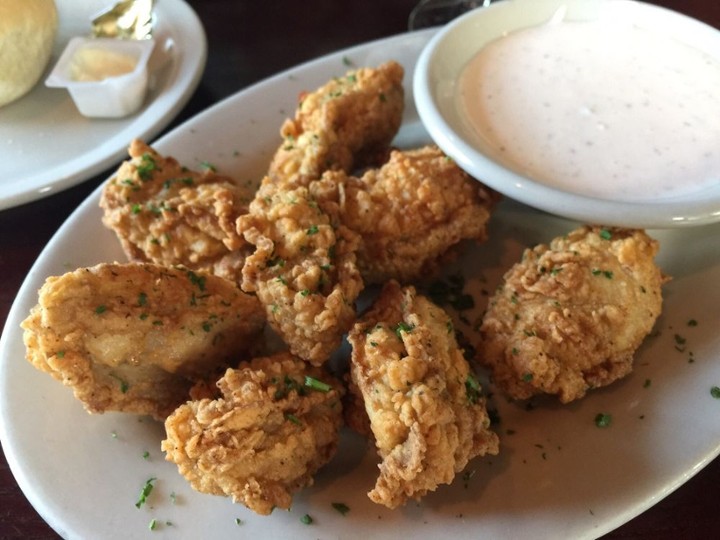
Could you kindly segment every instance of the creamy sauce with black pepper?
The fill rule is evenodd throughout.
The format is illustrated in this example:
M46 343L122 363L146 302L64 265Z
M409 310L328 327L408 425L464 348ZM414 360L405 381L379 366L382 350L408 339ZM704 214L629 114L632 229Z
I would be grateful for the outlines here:
M682 195L720 182L720 62L701 51L643 28L604 21L586 22L554 22L512 33L488 44L467 64L459 82L459 104L482 145L517 171L553 187L588 195L618 200L634 200Z

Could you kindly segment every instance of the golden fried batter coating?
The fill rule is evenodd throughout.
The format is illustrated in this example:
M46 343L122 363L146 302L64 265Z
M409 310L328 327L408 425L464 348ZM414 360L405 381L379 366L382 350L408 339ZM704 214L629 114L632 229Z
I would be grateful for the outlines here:
M478 359L492 370L495 383L512 398L525 399L538 394L554 394L564 403L583 397L588 389L604 386L630 373L635 351L650 332L662 308L661 286L665 279L653 260L659 245L643 231L584 226L554 240L549 244L525 250L522 261L513 266L504 276L504 283L491 300L481 327L483 342Z
M383 154L399 129L404 105L403 68L397 62L388 62L376 68L361 68L334 79L313 92L301 95L295 118L286 120L281 129L283 140L270 165L269 176L276 182L306 185L309 180L318 179L325 170L342 170L348 172L367 163L377 153Z
M185 401L193 380L207 375L220 366L225 366L246 350L265 325L262 308L255 298L245 294L232 282L218 277L175 268L166 268L148 263L103 264L48 278L39 292L39 302L22 324L28 359L36 368L72 387L75 395L89 412L120 411L151 415L162 420L179 404Z
M321 370L285 352L274 356L255 359L237 369L229 369L217 384L221 395L216 399L200 399L180 406L165 422L167 437L161 444L168 461L176 463L180 472L197 491L231 497L259 514L270 514L275 507L286 509L290 508L293 493L306 486L312 485L315 472L330 460L336 451L342 419L342 384Z
M351 372L352 382L351 391L360 389L382 463L375 487L368 495L374 502L393 508L403 505L410 498L418 499L441 484L449 484L474 456L498 453L498 437L489 428L490 422L480 388L456 342L450 318L444 311L410 287L401 288L397 282L391 281L386 285L373 307L353 328L348 337L352 347Z
M184 168L173 157L163 157L142 141L133 140L129 149L130 160L124 162L104 187L100 204L104 211L103 224L115 231L128 258L135 261L153 262L166 265L182 265L190 269L207 271L238 282L247 248L235 229L235 223L238 216L245 213L254 191L237 185L230 178L218 175L209 168L201 173Z
M340 218L343 224L361 236L361 243L357 254L358 266L366 283L383 283L391 278L406 283L416 282L433 274L461 240L472 239L479 242L486 240L486 225L498 196L464 172L436 146L428 146L414 150L393 151L388 162L379 169L369 169L360 179L348 178L343 172L327 172L322 181L310 187L320 200L322 191L340 190Z
M321 365L340 344L342 337L355 320L355 301L364 286L354 260L359 238L344 226L335 227L332 220L310 196L306 187L279 187L266 177L250 207L250 213L238 219L238 231L242 233L246 241L255 246L255 252L247 258L243 270L242 288L247 292L254 292L265 307L269 323L285 341L293 353L316 365Z

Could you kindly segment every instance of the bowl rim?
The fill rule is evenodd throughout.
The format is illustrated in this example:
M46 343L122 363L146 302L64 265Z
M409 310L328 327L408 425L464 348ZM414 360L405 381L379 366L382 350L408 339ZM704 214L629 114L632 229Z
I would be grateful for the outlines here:
M478 41L476 52L486 43L507 32L538 24L529 22L528 8L531 4L536 10L556 10L564 6L594 5L597 9L637 10L662 16L674 24L676 20L680 27L700 30L716 40L720 59L720 31L700 21L663 7L632 0L515 0L505 0L486 7L477 8L452 21L438 31L420 53L413 76L413 94L420 119L436 144L463 169L486 185L508 197L541 210L578 221L614 226L641 228L668 228L704 225L720 221L720 183L682 196L644 201L626 201L606 199L566 191L541 183L508 168L488 157L464 138L443 113L435 87L434 72L440 59L440 48L457 32L479 20L488 19L504 11L516 14L512 26L487 39Z

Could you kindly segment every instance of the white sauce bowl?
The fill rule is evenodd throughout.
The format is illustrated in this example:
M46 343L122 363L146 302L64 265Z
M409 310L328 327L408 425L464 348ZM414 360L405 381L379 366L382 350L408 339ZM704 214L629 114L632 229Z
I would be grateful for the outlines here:
M420 118L436 143L468 173L504 195L547 212L588 223L641 228L665 228L702 225L720 221L720 177L704 187L681 195L660 197L654 196L632 200L614 200L610 197L588 196L550 186L531 177L523 166L505 164L478 142L478 136L464 116L464 110L459 106L458 81L469 61L487 44L511 32L548 23L560 10L564 21L579 21L612 20L632 24L656 33L660 33L696 49L720 62L720 32L699 21L663 8L630 0L506 0L470 12L447 25L432 39L420 55L414 74L413 91Z

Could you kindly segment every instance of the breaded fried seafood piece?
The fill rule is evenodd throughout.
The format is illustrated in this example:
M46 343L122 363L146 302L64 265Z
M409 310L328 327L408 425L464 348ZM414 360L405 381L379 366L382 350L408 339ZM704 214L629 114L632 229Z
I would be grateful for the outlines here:
M254 194L254 189L239 186L232 179L216 174L210 167L200 173L183 167L173 157L164 157L140 140L133 140L129 148L130 159L122 163L115 175L104 186L100 204L104 212L102 220L105 225L116 233L129 260L169 265L181 265L194 270L203 270L238 282L247 248L235 228L237 217L247 212L247 207Z
M666 279L653 260L658 250L658 243L641 230L584 226L551 241L550 245L539 245L524 252L522 261L514 265L504 276L504 282L491 299L481 327L482 345L478 352L478 360L492 370L494 383L511 398L526 399L539 394L557 395L563 404L583 397L589 389L605 386L631 372L635 351L650 332L662 308L661 286Z
M176 463L180 472L196 490L205 493L228 496L259 514L269 515L274 508L289 509L295 492L304 487L312 485L315 472L329 461L336 451L342 419L341 397L343 392L341 384L326 373L287 353L281 353L271 357L258 358L235 369L229 369L217 384L220 394L217 398L191 401L179 407L165 422L167 437L161 444L168 461Z
M236 361L237 355L246 352L263 328L265 320L262 308L255 298L244 293L232 282L218 277L176 268L167 268L148 263L103 264L48 278L39 292L39 302L22 324L28 360L37 368L70 387L89 412L121 411L150 415L162 420L177 406L186 400L193 381Z
M335 226L332 217L323 212L304 187L278 189L276 185L266 177L250 207L250 213L238 219L238 229L248 243L255 246L255 252L247 258L243 270L242 288L247 292L255 293L265 307L268 321L294 354L316 365L321 365L340 344L343 337L355 320L355 301L364 286L354 260L359 238L344 226Z
M418 149L392 152L389 161L378 169L370 169L360 178L352 178L341 172L329 172L311 188L320 200L322 190L340 190L340 219L343 224L360 235L361 241L357 256L359 267L365 283L383 283L392 278L404 283L416 282L435 273L441 262L449 258L460 240L470 239L480 242L487 238L486 225L498 196L464 172L436 146L427 146Z
M404 101L404 90L402 84L404 70L398 63L390 61L375 68L362 68L349 72L344 76L335 78L313 92L302 94L294 118L286 120L281 129L283 140L270 165L269 176L274 182L306 185L308 181L319 178L325 170L341 170L349 172L357 167L372 163L375 155L384 155L401 124Z
M489 429L490 422L480 387L456 342L450 317L440 308L416 292L412 286L402 288L392 280L383 289L380 296L369 312L356 323L348 337L352 347L350 391L361 393L380 457L380 474L373 490L367 495L375 502L394 509L412 499L418 499L441 484L449 484L474 456L498 453L498 436Z

